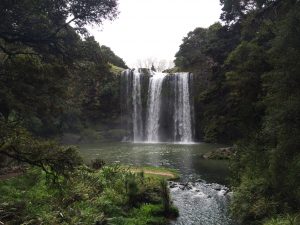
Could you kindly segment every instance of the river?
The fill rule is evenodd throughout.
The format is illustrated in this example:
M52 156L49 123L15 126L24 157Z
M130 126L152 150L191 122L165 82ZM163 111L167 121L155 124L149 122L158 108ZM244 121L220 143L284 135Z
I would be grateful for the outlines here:
M170 182L170 189L173 202L178 207L180 215L176 221L171 222L175 225L235 225L228 215L228 206L231 194L226 186L228 183L228 165L226 161L214 160L205 160L201 158L202 154L222 146L214 144L199 143L195 144L183 144L163 143L157 144L135 143L116 143L105 143L90 145L80 145L80 151L86 162L99 157L108 163L120 163L130 165L144 166L145 165L170 167L177 170L181 177L179 182Z

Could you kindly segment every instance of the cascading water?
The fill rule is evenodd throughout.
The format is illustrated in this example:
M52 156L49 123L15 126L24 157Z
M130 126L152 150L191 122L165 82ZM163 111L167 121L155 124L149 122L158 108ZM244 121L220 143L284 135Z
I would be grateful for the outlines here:
M173 76L175 76L175 92L174 109L174 113L173 117L174 121L174 141L178 141L180 142L187 143L192 142L192 138L191 109L190 99L189 86L189 73L177 73Z
M148 93L148 101L147 120L146 141L149 142L159 142L159 121L160 117L161 99L161 94L162 86L165 75L164 73L157 73L153 72L150 81Z
M135 142L139 142L143 140L143 130L142 111L141 92L141 75L138 69L135 69L133 73L133 87L132 91L133 107L133 115L132 113L133 121L133 141Z
M127 130L129 131L126 140L131 140L134 142L151 142L170 141L184 143L190 143L193 141L192 122L193 109L192 105L190 89L190 73L179 73L171 74L155 72L147 69L134 70L127 70L122 73L122 91L122 106L123 104L122 112L126 115L123 120Z
M126 135L123 139L126 140L128 140L131 135L131 120L129 120L129 116L131 111L131 105L130 107L131 102L131 98L129 98L129 96L131 92L131 77L130 79L131 72L128 68L127 70L124 70L121 74L121 91L120 89L121 95L121 109L122 121L125 128L128 133Z

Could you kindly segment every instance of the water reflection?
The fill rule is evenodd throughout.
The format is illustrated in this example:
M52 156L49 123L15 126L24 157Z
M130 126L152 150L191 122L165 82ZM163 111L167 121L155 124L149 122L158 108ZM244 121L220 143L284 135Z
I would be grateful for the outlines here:
M204 153L222 146L219 145L202 143L189 145L180 145L168 143L160 144L149 144L140 143L136 144L126 143L103 143L95 145L81 145L80 147L82 155L87 162L96 157L101 158L110 163L117 162L134 165L142 165L163 166L173 168L178 170L182 176L182 180L193 180L201 178L209 182L215 182L223 184L227 183L226 178L228 171L227 164L225 161L205 160L201 157Z

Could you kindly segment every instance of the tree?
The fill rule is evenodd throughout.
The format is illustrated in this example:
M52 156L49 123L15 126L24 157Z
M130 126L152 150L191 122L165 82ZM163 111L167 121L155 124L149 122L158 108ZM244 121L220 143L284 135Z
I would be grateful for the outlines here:
M114 19L117 14L117 0L111 0L91 1L83 0L56 0L52 1L48 0L37 1L29 0L12 1L8 0L3 0L0 7L1 14L0 19L2 22L0 26L1 49L6 53L15 54L19 52L7 45L14 43L20 44L32 48L36 51L48 50L44 48L49 48L53 50L57 50L61 48L58 41L61 39L61 35L69 26L72 23L77 31L81 33L86 33L84 26L87 24L92 23L101 24L104 19Z
M153 64L152 63L151 70L152 71L156 71L156 70Z
M59 146L56 142L52 141L41 140L36 138L29 134L29 132L17 123L13 121L6 121L0 118L0 155L1 157L5 156L20 162L31 164L30 165L39 167L55 182L57 182L58 176L62 175L67 178L70 172L71 172L83 162L77 151L74 147L63 147Z
M94 1L82 0L44 0L40 1L28 0L13 1L3 0L0 6L0 19L4 22L0 24L0 118L1 125L0 130L0 155L4 155L23 162L40 167L50 173L64 173L79 165L79 158L72 147L63 148L51 141L46 141L36 138L36 136L51 137L58 135L63 131L67 114L76 111L78 117L82 116L84 102L91 102L94 96L90 94L95 88L103 93L110 93L105 86L107 80L112 80L116 84L115 77L110 78L109 66L101 52L99 44L92 38L87 36L84 26L90 23L101 24L104 19L114 19L117 14L117 1L113 0ZM79 34L85 34L84 42ZM88 107L96 104L92 103ZM102 109L106 106L102 104ZM9 125L14 122L14 126Z
M95 50L89 50L90 56L85 55L83 48L94 48L92 41L84 45L78 33L84 32L84 25L91 23L100 23L105 19L113 19L117 14L117 1L112 0L96 1L74 1L70 0L56 1L45 0L41 1L22 0L18 1L5 1L0 7L2 22L0 26L0 83L2 88L0 92L0 114L7 119L11 116L24 121L30 130L41 135L57 134L62 127L62 118L71 107L76 108L76 101L74 96L79 96L78 91L83 93L85 89L75 88L70 86L80 76L77 72L81 71L88 66L87 61L97 62L93 70L98 69L98 75L107 74L109 69L97 42ZM79 62L85 59L85 63Z
M197 138L215 142L215 141L230 142L237 138L236 131L233 130L235 123L233 119L225 116L230 109L226 104L226 96L228 91L224 84L226 71L223 65L228 54L234 49L238 42L239 36L239 32L235 27L231 28L227 26L222 26L219 22L211 26L207 29L201 28L197 28L186 37L184 38L179 50L176 54L175 65L181 70L193 72L194 75L193 84L195 106L196 132Z
M74 83L76 86L75 90L81 96L75 95L75 99L80 99L81 118L85 121L95 123L96 121L105 120L116 116L120 112L119 95L119 76L111 72L109 62L106 56L103 52L100 46L93 37L90 37L82 42L79 49L81 57L77 59L78 66L76 72L75 70L76 75Z
M293 0L282 1L278 0L221 0L223 11L221 18L225 21L227 25L215 24L207 29L197 28L185 37L176 56L175 63L180 70L188 70L194 73L194 85L196 128L199 137L207 141L220 142L228 142L236 145L235 153L231 162L231 184L235 190L231 206L233 214L241 224L260 224L273 217L288 218L294 214L298 215L300 203L299 163L300 131L299 117L300 111L300 85L299 74L300 44L299 39L300 5L299 1ZM279 224L286 219L276 219L275 224Z
M299 11L300 3L295 1L274 1L263 6L263 10L256 10L256 23L251 23L253 14L247 15L243 22L246 34L249 27L256 29L255 34L244 36L247 41L242 42L239 46L231 55L238 53L237 57L238 61L232 62L235 68L242 69L235 80L242 83L246 77L248 83L249 79L253 79L253 75L260 79L262 89L252 93L253 89L246 91L257 95L256 105L260 105L264 108L258 115L261 121L252 134L250 134L238 145L236 154L232 163L233 183L236 188L234 199L232 206L235 216L243 222L250 221L261 221L276 214L285 214L299 211L300 199L299 166L297 162L299 158L299 141L300 135L299 112L299 90L300 84L299 75L299 58L300 48L298 36L299 32L298 25L300 17ZM245 89L243 83L233 85ZM243 97L242 101L246 103L250 98ZM252 75L248 73L252 70Z
M109 62L114 65L125 69L128 69L128 67L125 62L124 62L122 58L121 58L116 55L115 54L110 48L104 45L102 45L101 48L101 53L102 53L104 58Z
M223 6L222 10L223 12L221 15L221 19L227 22L227 23L240 21L246 18L246 16L252 13L253 12L259 11L266 8L274 8L274 4L275 6L281 0L220 0L221 5Z
M161 72L165 70L169 69L174 66L172 62L170 60L169 64L166 60L162 59L160 60L156 58L150 57L149 58L143 59L139 59L136 64L136 67L140 68L144 68L151 69L153 65L154 68L156 68L155 71Z

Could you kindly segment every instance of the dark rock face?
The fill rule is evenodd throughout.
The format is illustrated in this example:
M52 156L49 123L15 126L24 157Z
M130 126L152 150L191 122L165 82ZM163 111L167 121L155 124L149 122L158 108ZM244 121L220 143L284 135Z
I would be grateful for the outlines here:
M133 81L134 69L132 70L125 70L121 75L121 85L120 83L121 91L121 102L122 120L122 124L123 128L127 131L125 137L124 135L124 139L127 141L132 141L133 133L133 100L132 96L133 88ZM140 68L142 69L139 69L140 75L141 90L142 118L142 122L144 128L145 124L147 111L146 112L147 106L147 105L149 81L151 74L149 70L144 68ZM146 135L145 134L145 131L144 130L142 136Z
M163 141L173 141L174 139L173 134L174 126L173 121L174 111L174 107L175 95L174 90L175 86L174 77L171 76L173 75L167 75L164 80L163 83L162 91L161 96L161 105L160 118L159 125L160 123L159 135Z

